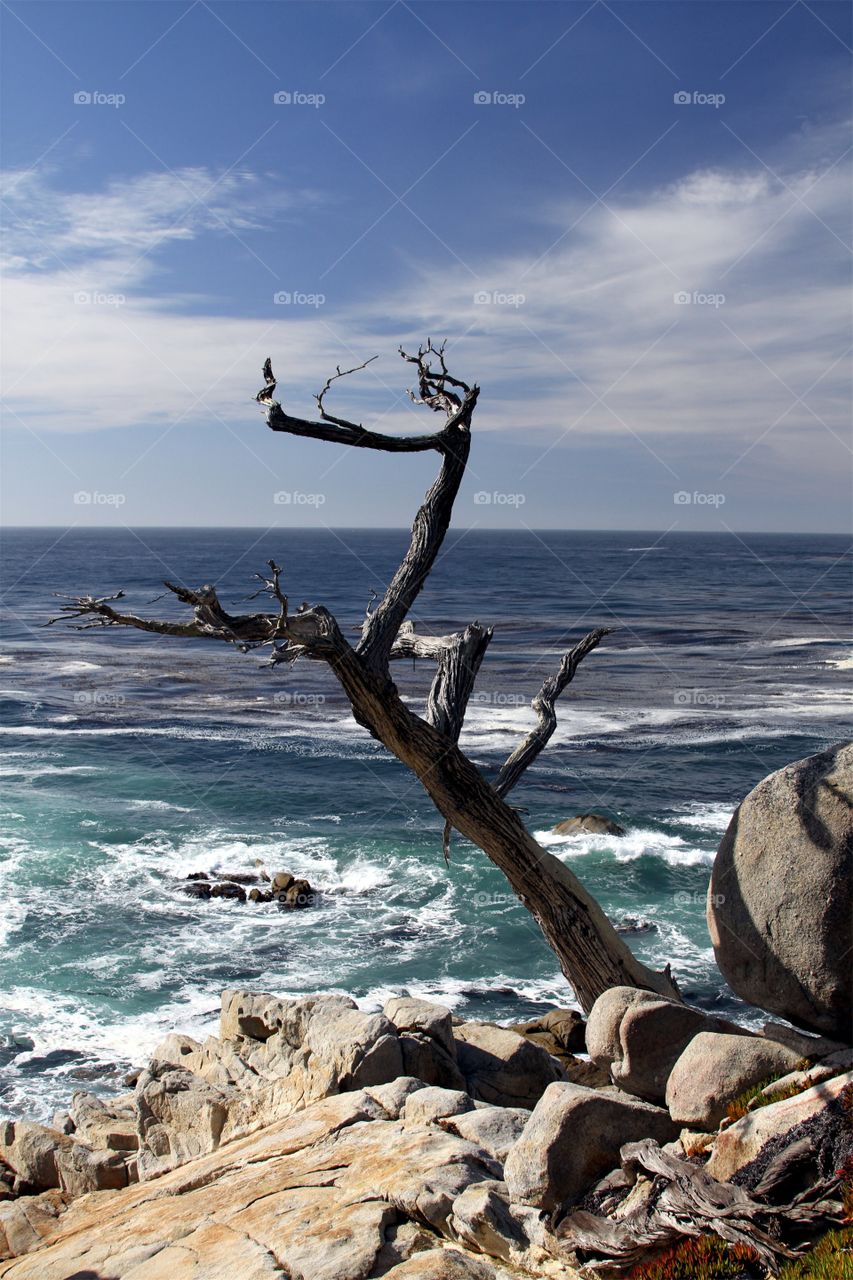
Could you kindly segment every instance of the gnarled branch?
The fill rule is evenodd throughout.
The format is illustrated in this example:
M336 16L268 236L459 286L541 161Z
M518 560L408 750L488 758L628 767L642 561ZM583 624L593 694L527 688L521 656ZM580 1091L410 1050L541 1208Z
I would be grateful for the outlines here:
M494 784L499 795L504 796L515 786L523 773L542 751L553 734L557 724L555 704L560 695L573 678L578 667L584 658L597 647L603 637L611 632L612 628L598 628L585 635L563 658L556 674L547 678L531 704L539 722L511 754L500 770Z

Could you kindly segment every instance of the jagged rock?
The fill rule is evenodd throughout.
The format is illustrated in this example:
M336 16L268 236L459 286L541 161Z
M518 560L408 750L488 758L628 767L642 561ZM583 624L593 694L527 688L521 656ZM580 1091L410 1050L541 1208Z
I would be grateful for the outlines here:
M742 1092L769 1076L789 1072L800 1064L800 1055L785 1046L761 1037L748 1037L700 1031L687 1045L672 1070L666 1089L666 1103L671 1115L680 1125L706 1130L715 1129L725 1115L729 1103Z
M466 1091L474 1098L494 1105L533 1108L548 1085L563 1078L563 1072L556 1060L540 1046L510 1030L485 1023L468 1022L454 1028L457 1061L465 1081Z
M401 1032L414 1031L427 1035L441 1045L451 1057L455 1054L451 1011L442 1005L411 997L394 997L385 1003L383 1013Z
M295 878L290 873L284 872L274 873L270 880L271 889L274 894L286 892L294 882Z
M50 1190L39 1195L30 1195L0 1204L0 1261L28 1252L42 1244L43 1240L55 1231L60 1213L66 1208L67 1199L62 1191Z
M239 884L226 881L214 884L211 889L210 896L214 898L222 898L241 902L245 902L247 897L245 889Z
M511 1211L506 1184L497 1180L478 1182L468 1186L454 1202L448 1225L454 1236L474 1250L511 1262L514 1253L523 1254L529 1246L529 1241L521 1225Z
M847 744L801 760L766 777L748 794L735 813L716 855L709 887L707 918L717 963L733 990L743 999L805 1029L849 1041L853 1024L853 985L850 981L851 922L853 918L853 745Z
M206 900L211 898L212 894L212 885L206 880L195 880L195 879L181 886L183 891L187 896L198 899Z
M287 910L307 907L313 905L316 900L316 893L306 879L295 879L284 892L273 889L273 899L278 902L279 907Z
M220 1142L230 1108L238 1099L236 1093L211 1084L188 1070L153 1061L140 1077L136 1091L139 1140L138 1169L140 1180L151 1178L216 1149Z
M78 1091L73 1094L69 1118L74 1127L72 1132L94 1147L123 1152L135 1151L139 1144L137 1129L136 1110L132 1096L124 1099L112 1099L108 1104L89 1092Z
M77 1196L91 1191L122 1188L128 1184L128 1170L121 1153L103 1150L98 1151L68 1135L28 1121L0 1122L0 1156L16 1173L16 1189L31 1193L59 1189L70 1196Z
M819 1114L849 1086L853 1083L853 1072L849 1072L821 1083L807 1091L750 1112L717 1136L707 1167L707 1173L721 1181L728 1181L739 1170L757 1158L765 1145Z
M481 1147L502 1165L505 1161L509 1150L521 1135L531 1113L524 1108L482 1107L447 1117L441 1122L443 1127Z
M617 823L602 815L594 813L585 813L557 823L553 829L554 834L569 835L588 833L593 834L606 834L619 837L625 835L625 829Z
M249 890L247 897L249 902L256 902L267 903L273 901L273 892L262 890L256 887Z
M551 1009L539 1019L512 1025L510 1029L539 1045L559 1061L568 1079L586 1076L580 1082L592 1084L594 1074L600 1078L602 1083L607 1083L608 1077L601 1078L601 1074L573 1055L585 1052L585 1021L579 1009Z
M663 1143L677 1138L678 1129L666 1111L626 1094L590 1089L567 1083L554 1083L549 1086L536 1106L524 1131L507 1156L504 1173L511 1199L544 1210L551 1211L576 1199L599 1177L617 1165L621 1145L650 1136Z
M381 1107L387 1118L394 1120L398 1120L409 1095L427 1087L422 1081L409 1077L399 1077L388 1084L368 1087L364 1092Z
M397 1029L403 1058L404 1073L422 1080L427 1084L453 1089L465 1089L465 1080L457 1065L450 1010L440 1005L408 997L398 997L386 1002L383 1013Z
M586 1031L586 1043L592 1062L608 1071L613 1082L621 1090L655 1102L663 1101L670 1072L687 1044L701 1031L716 1031L746 1035L750 1034L733 1024L711 1017L678 1001L632 987L622 986L608 989L595 1002L589 1014Z
M465 1092L430 1086L428 1086L411 1094L406 1100L401 1113L402 1120L407 1126L415 1124L429 1124L445 1117L456 1116L474 1109L474 1101Z

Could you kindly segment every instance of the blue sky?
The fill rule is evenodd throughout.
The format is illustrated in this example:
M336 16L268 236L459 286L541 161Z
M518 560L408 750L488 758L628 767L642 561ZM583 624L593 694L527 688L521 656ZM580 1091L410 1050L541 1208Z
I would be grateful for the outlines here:
M840 531L849 527L849 145L850 7L843 3L677 2L375 3L23 2L4 4L4 519L7 524L407 525L434 467L430 458L371 455L270 434L252 401L265 355L271 354L287 409L312 417L313 395L336 364L382 358L336 390L336 411L390 432L433 427L404 397L408 379L396 346L446 336L452 369L482 386L471 469L456 510L459 526Z

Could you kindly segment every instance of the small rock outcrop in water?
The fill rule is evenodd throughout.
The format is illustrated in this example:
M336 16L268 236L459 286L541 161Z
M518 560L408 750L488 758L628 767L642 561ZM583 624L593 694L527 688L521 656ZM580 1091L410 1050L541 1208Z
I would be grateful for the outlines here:
M589 834L606 834L620 837L625 835L625 829L614 821L604 816L593 813L585 813L557 823L553 829L553 833L562 835Z
M511 1274L576 1280L580 1261L629 1258L638 1240L665 1246L681 1229L707 1230L707 1215L730 1206L714 1228L743 1241L757 1214L766 1252L829 1222L841 1206L821 1170L829 1152L832 1170L853 1153L853 1133L844 1099L853 1092L850 1052L796 1032L795 1048L768 1037L739 1036L730 1052L757 1045L785 1065L806 1046L822 1064L793 1074L804 1095L772 1103L722 1132L686 1133L668 1111L608 1086L593 1089L565 1081L560 1063L536 1040L492 1024L458 1022L445 1007L409 997L390 999L381 1013L364 1013L344 995L284 999L265 993L225 991L218 1035L201 1043L183 1034L167 1035L129 1093L106 1101L78 1091L61 1119L65 1132L22 1121L0 1124L0 1277L4 1280L61 1280L90 1274L117 1280L265 1280L273 1274L327 1280L507 1280ZM786 1133L795 1138L798 1176L802 1175L803 1124L817 1126L807 1203L753 1199L742 1187L786 1186ZM574 1010L554 1010L533 1025L577 1050L583 1025ZM735 1171L743 1186L714 1181L713 1162ZM700 1031L719 1058L733 1037ZM682 1035L685 1027L660 1022L657 1033ZM635 1175L638 1166L651 1172L659 1201L650 1201L651 1177ZM576 1210L581 1196L603 1216ZM677 1213L666 1212L667 1195L676 1196ZM693 1038L678 1058L688 1066ZM731 1087L722 1072L721 1097Z
M184 893L193 898L203 900L214 898L228 899L239 902L266 903L275 901L280 909L288 910L311 906L316 903L318 895L307 880L294 878L289 872L279 872L270 877L262 870L256 873L232 872L222 876L212 876L205 872L190 873L181 887ZM270 888L260 887L268 883ZM246 891L246 885L254 886Z
M853 910L853 745L847 744L809 757L769 775L750 792L736 811L716 855L709 889L707 919L717 963L732 989L745 1000L811 1031L847 1039L853 1022L853 984L850 977Z

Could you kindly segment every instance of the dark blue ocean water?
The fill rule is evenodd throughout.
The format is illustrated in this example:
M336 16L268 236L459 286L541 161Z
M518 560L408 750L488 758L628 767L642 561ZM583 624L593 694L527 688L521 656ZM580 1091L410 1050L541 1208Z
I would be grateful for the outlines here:
M46 1116L78 1086L109 1088L171 1028L198 1034L213 1025L222 986L240 983L284 993L344 989L369 1009L402 990L443 1000L464 1015L510 1020L572 997L536 927L483 854L457 838L449 870L441 855L440 820L412 777L354 724L332 678L316 663L285 670L213 642L171 640L122 630L43 629L58 591L107 593L124 587L129 609L179 613L171 598L152 604L164 577L194 585L213 581L228 604L245 610L253 575L271 556L283 563L290 601L324 602L346 627L358 625L372 590L381 590L407 542L404 531L93 530L11 530L4 538L3 755L0 954L0 1109ZM704 899L712 855L736 803L766 772L850 735L850 556L848 540L836 536L704 535L558 532L520 533L454 531L413 615L419 630L445 632L476 618L497 627L461 742L486 772L495 770L531 722L529 699L569 645L594 624L615 627L563 698L556 738L513 796L534 832L584 880L615 918L641 917L655 927L630 942L652 964L669 961L691 999L731 1011L733 1004L714 965L704 923ZM256 860L307 877L324 892L321 907L289 916L272 907L190 901L178 889L190 870L250 870ZM589 808L616 816L629 829L626 837L555 838L547 833L558 820ZM417 708L431 677L427 665L399 664L394 676Z

